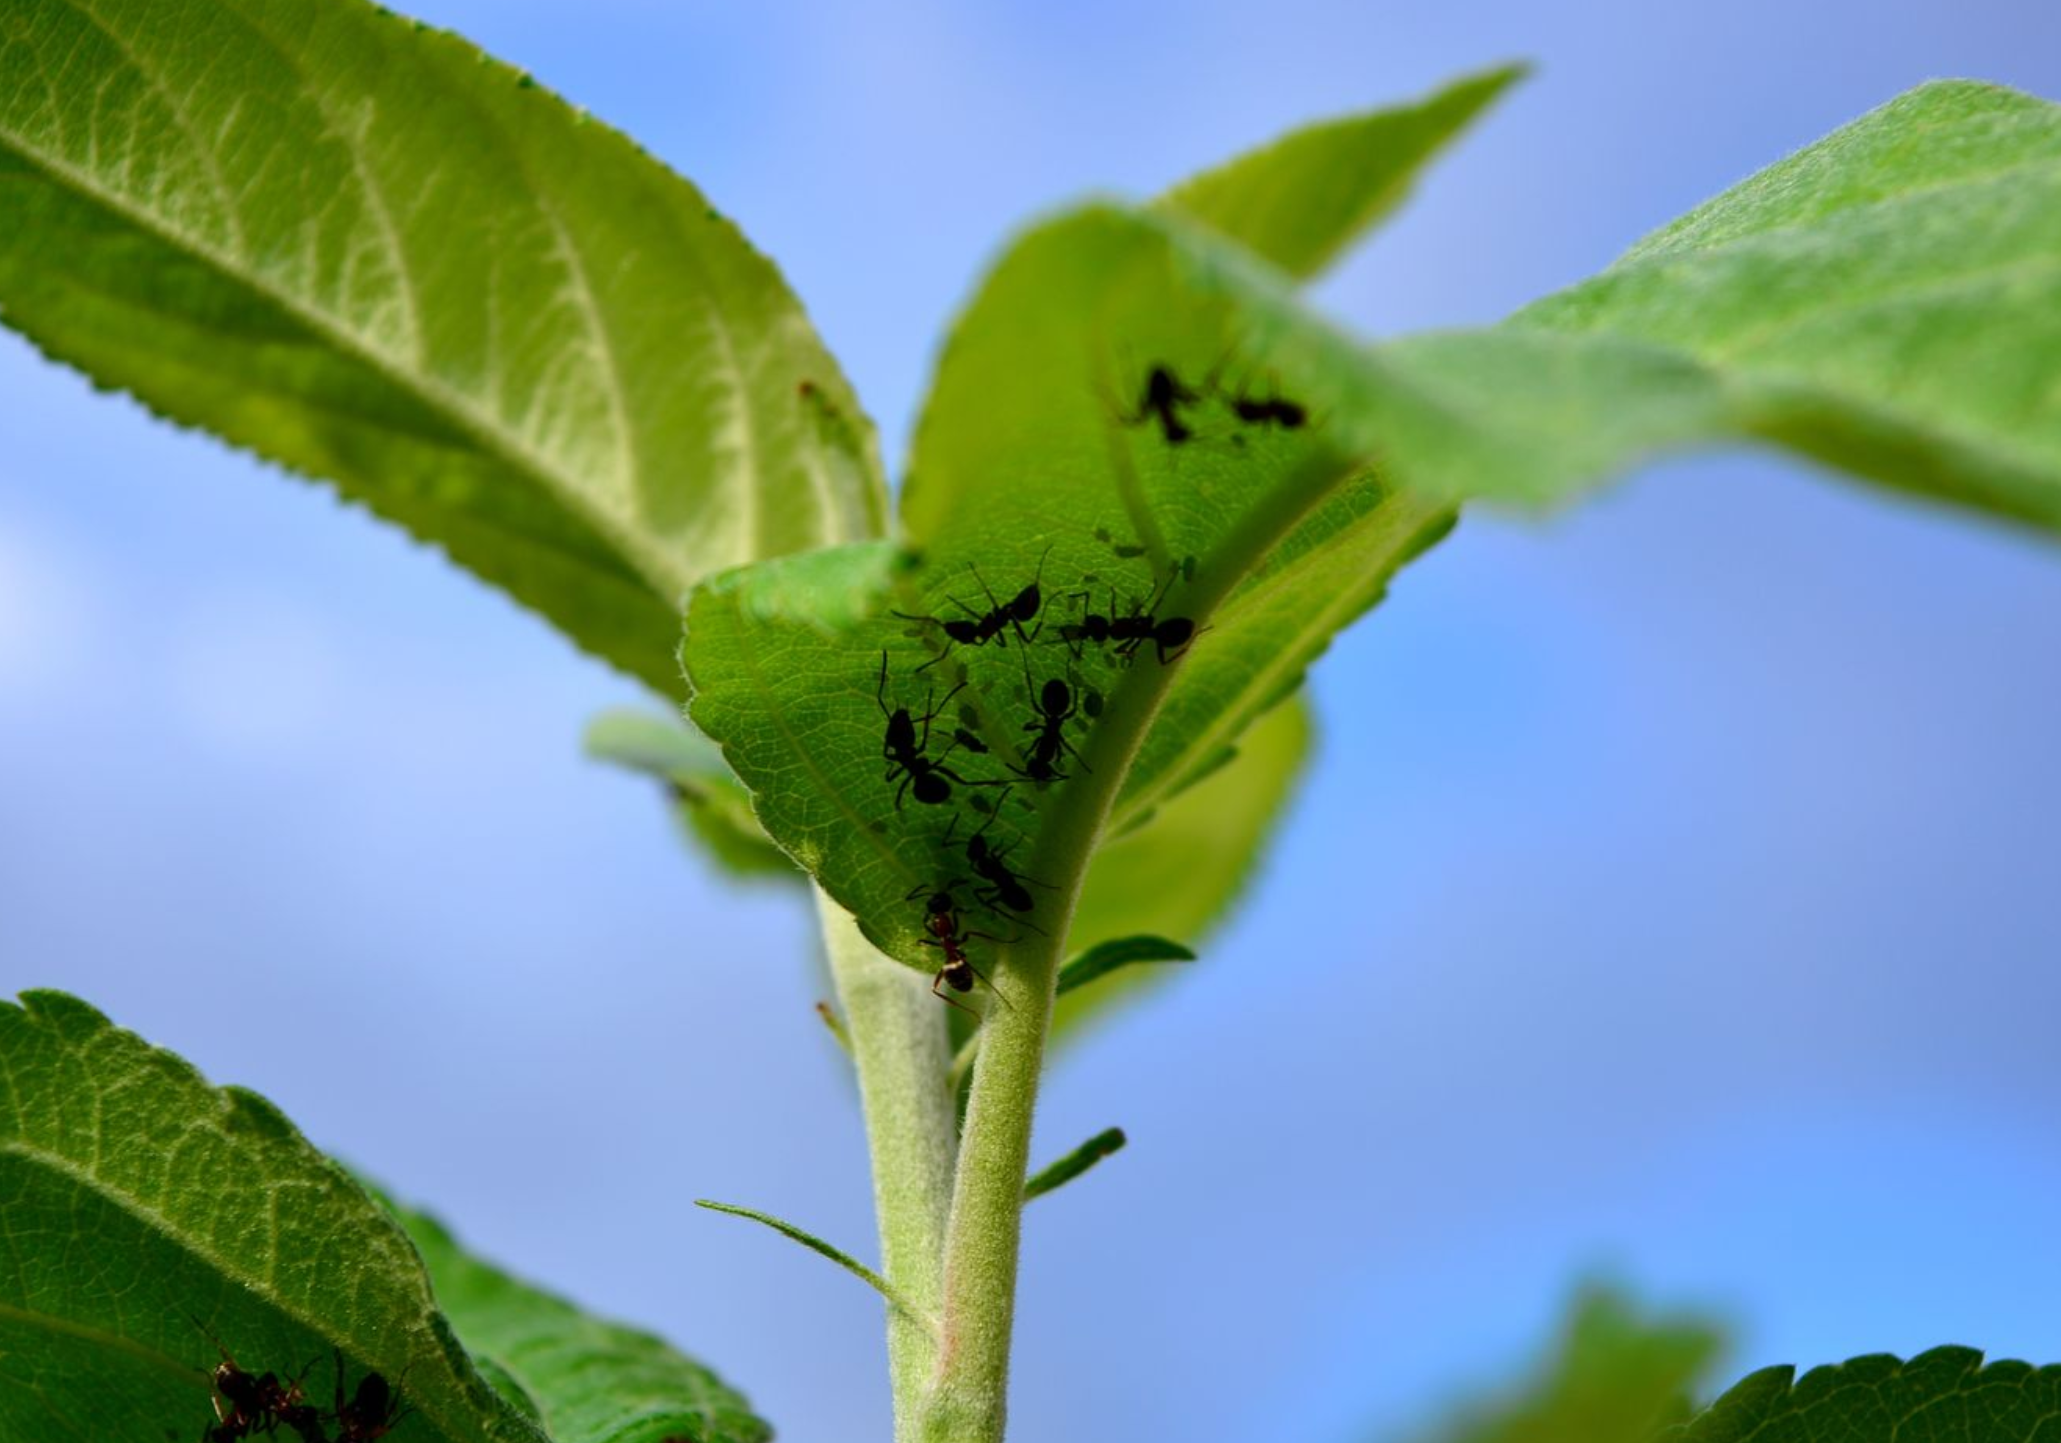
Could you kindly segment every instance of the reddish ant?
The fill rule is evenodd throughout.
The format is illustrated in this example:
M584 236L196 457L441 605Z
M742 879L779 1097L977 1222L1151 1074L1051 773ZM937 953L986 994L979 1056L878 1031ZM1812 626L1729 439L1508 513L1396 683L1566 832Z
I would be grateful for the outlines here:
M978 1019L980 1013L940 991L945 985L960 993L970 992L976 979L988 983L990 992L1007 1007L1007 1003L984 976L973 967L964 950L967 941L978 938L1005 944L1014 940L996 937L988 933L964 929L957 915L957 906L950 892L919 886L906 895L905 900L911 900L928 893L924 928L929 935L919 940L922 945L940 948L944 954L944 962L933 977L932 995Z
M202 1443L235 1443L256 1432L272 1433L283 1422L309 1443L327 1443L320 1433L318 1411L304 1403L303 1381L313 1366L313 1359L298 1375L283 1381L271 1370L255 1377L243 1370L220 1340L195 1317L194 1324L215 1343L221 1360L209 1376L215 1395L211 1400L216 1422L203 1428Z

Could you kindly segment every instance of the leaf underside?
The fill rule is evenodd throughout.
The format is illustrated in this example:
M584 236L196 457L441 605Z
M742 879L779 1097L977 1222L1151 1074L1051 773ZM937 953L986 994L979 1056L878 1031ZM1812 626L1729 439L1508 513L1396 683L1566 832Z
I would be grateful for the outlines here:
M239 0L13 0L0 20L0 318L56 357L179 423L202 428L310 477L403 526L549 619L575 641L672 695L679 602L695 579L728 565L881 531L885 496L871 425L777 273L694 188L623 138L462 41L354 0L290 6Z
M1003 258L952 335L916 438L903 518L918 558L860 549L728 574L696 592L687 649L696 717L758 797L761 820L893 956L934 969L924 937L924 889L967 884L969 832L1036 879L1043 839L1078 826L1067 805L1112 718L1157 708L1109 817L1112 834L1180 792L1290 690L1337 629L1375 603L1398 568L1445 533L1460 499L1564 500L1660 450L1728 438L1769 439L1891 485L2049 526L2061 520L2061 127L2054 106L1997 87L1943 82L1914 91L1698 211L1598 278L1492 329L1363 346L1305 310L1285 277L1170 210L1093 205L1033 229ZM1199 630L1175 655L1065 642L1067 626L1143 610L1190 618ZM947 801L918 806L883 747L893 709L918 717L942 705L922 754L957 774ZM988 613L1036 582L1044 628L1029 645L1011 629L949 648L944 624ZM1041 785L1024 774L1056 680L1068 707L1055 777ZM979 928L1002 939L1047 917L989 906ZM1180 382L1179 436L1152 403L1155 371ZM988 753L945 749L955 726L986 743ZM1305 424L1252 418L1291 400Z

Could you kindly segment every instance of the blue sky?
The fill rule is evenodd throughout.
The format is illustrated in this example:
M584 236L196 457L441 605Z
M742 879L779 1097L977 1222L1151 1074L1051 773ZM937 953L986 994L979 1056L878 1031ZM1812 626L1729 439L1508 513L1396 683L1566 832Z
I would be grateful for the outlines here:
M1674 461L1557 518L1476 517L1416 567L1316 673L1322 753L1247 907L1180 983L1094 1033L1057 1064L1041 1114L1040 1155L1120 1123L1132 1148L1030 1213L1014 1407L1021 1437L1347 1440L1410 1423L1530 1349L1577 1277L1606 1271L1662 1302L1713 1307L1737 1326L1732 1369L1950 1342L2061 1360L2057 1016L2061 552L2002 528L1874 497L1770 456L1727 452ZM768 1207L870 1254L869 1190L851 1092L814 1021L809 917L779 893L730 891L679 848L653 794L578 757L583 719L639 693L410 541L205 440L173 432L0 340L0 988L55 984L287 1109L314 1138L442 1214L477 1248L592 1306L656 1327L724 1370L792 1440L885 1436L879 1310L850 1279L778 1240L686 1206L702 1194ZM1973 74L2061 97L2061 15L2050 4L1370 5L784 5L439 1L413 7L527 67L691 175L783 266L899 452L939 333L1011 225L1091 190L1143 193L1299 121L1414 94L1457 72L1520 56L1542 67L1319 294L1364 333L1487 320L1598 267L1650 227L1924 77Z

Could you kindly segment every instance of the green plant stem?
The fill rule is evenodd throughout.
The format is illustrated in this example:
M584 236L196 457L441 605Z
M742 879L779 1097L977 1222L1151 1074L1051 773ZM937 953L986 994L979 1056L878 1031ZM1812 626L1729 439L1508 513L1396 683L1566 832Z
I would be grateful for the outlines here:
M898 1411L898 1440L913 1436L925 1443L1001 1443L1005 1427L1009 1355L1032 1122L1063 947L1088 865L1126 775L1178 667L1139 662L1115 690L1068 783L1064 806L1054 810L1024 871L1051 880L1062 903L1038 919L1045 931L999 950L991 980L1001 1002L988 1010L971 1086L946 1230L941 1325L936 1380L913 1435ZM1240 578L1297 523L1348 461L1322 450L1258 501L1213 555L1204 576L1188 595L1196 621L1203 622Z
M920 973L877 952L862 936L850 914L818 892L819 918L857 1073L873 1173L882 1273L908 1307L887 1308L889 1367L895 1405L897 1443L912 1443L937 1367L937 1335L933 1326L941 1313L944 1246L956 1148L956 1108L946 1078L951 1060L946 1015Z

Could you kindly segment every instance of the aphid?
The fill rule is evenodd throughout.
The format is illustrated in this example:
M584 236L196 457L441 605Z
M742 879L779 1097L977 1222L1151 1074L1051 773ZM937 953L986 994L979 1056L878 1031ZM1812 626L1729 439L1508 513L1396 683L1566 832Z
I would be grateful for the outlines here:
M1170 366L1162 363L1151 367L1135 410L1118 416L1121 425L1134 426L1156 420L1168 445L1179 445L1190 439L1194 433L1179 414L1179 407L1198 404L1203 398L1202 393L1184 384Z
M940 948L944 954L944 962L934 975L932 991L934 996L976 1017L978 1013L939 990L946 985L960 993L970 992L976 980L987 981L972 965L963 948L967 941L976 937L999 942L1014 940L998 938L986 933L963 929L954 899L949 891L917 887L904 900L913 900L928 892L924 928L929 935L919 940L922 945Z
M952 595L946 598L967 613L967 617L952 619L896 612L890 613L902 619L935 625L944 631L948 643L942 652L916 669L922 671L946 658L954 645L984 645L992 640L1006 647L1006 632L1012 632L1026 645L1035 639L1043 624L1027 632L1023 628L1037 617L1042 601L1041 589L1042 569L1051 547L1041 557L1035 578L1006 603L1000 602L975 566L968 567L990 602L990 610L981 614Z
M386 1435L411 1411L381 1374L375 1371L367 1372L347 1401L345 1391L346 1370L343 1356L339 1349L336 1353L336 1379L334 1415L339 1428L335 1443L369 1443Z
M982 725L978 710L967 704L961 704L958 710L958 723L953 732L954 745L976 754L987 754L991 748L978 734L977 729Z
M921 733L919 738L918 721L905 706L889 710L883 697L888 674L888 656L884 649L875 700L888 721L881 755L889 764L883 780L894 781L898 775L902 779L895 793L895 808L900 811L905 793L913 791L918 804L939 805L950 799L952 781L968 786L976 785L942 764L956 743L949 744L935 761L926 756L931 724L946 703L966 684L962 681L920 717Z
M1135 559L1145 555L1147 548L1143 543L1117 543L1106 527L1097 527L1093 533L1096 539L1108 546L1114 555L1121 559Z

